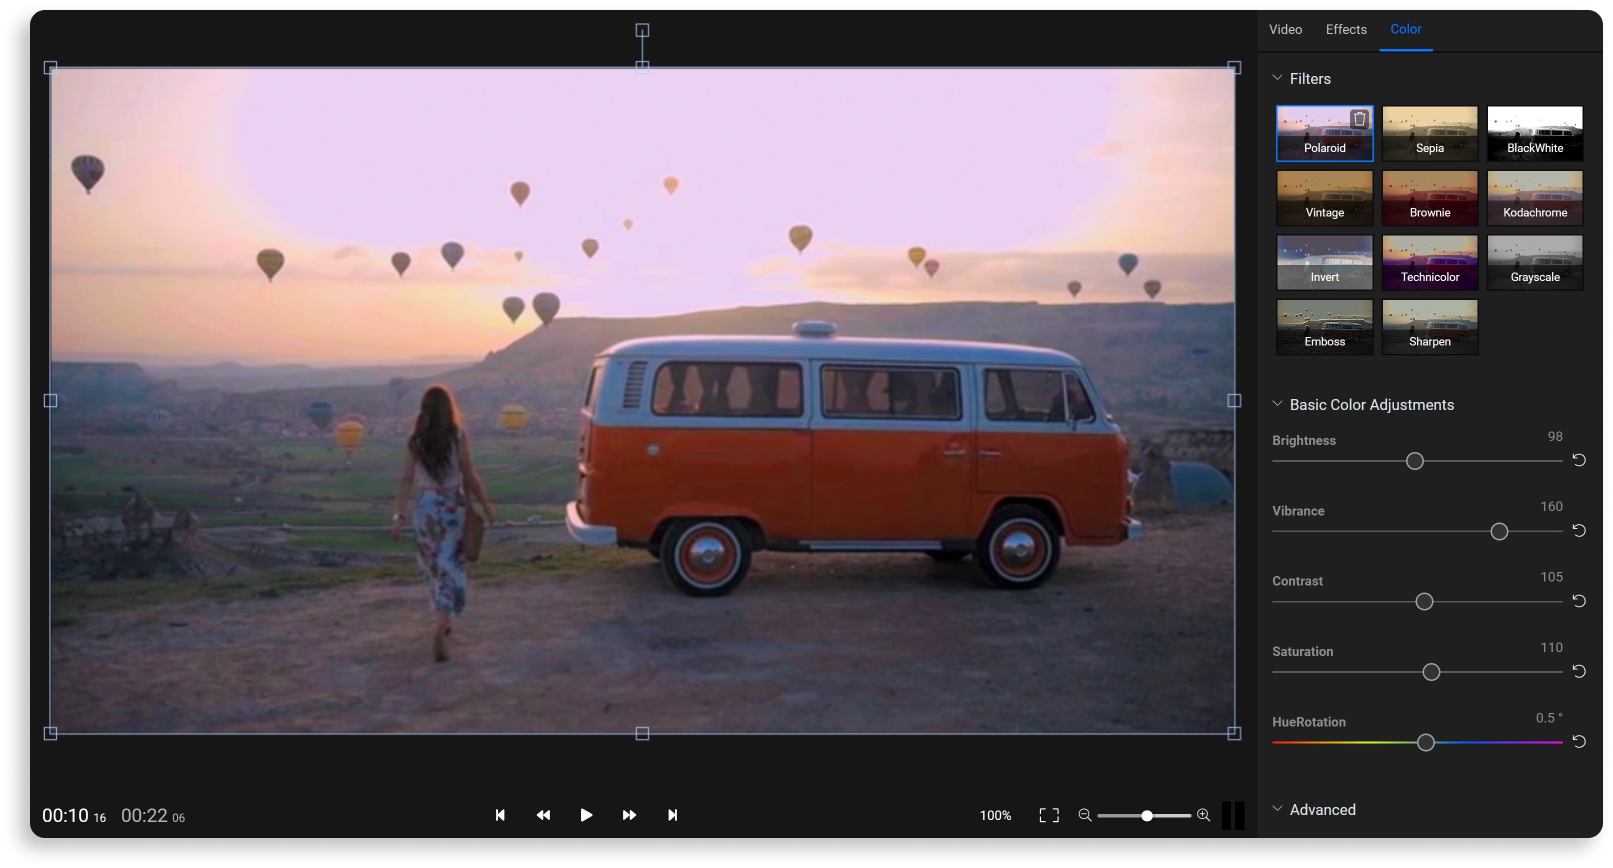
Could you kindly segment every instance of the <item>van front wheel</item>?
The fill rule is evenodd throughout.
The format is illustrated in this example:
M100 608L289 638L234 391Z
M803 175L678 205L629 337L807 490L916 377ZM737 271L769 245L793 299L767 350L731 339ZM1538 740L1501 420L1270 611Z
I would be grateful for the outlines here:
M996 587L1008 589L1025 589L1040 586L1056 569L1061 553L1061 543L1054 525L1042 511L1030 506L1013 505L1000 508L992 516L977 543L975 554L976 563L986 579Z
M719 520L682 520L673 524L663 536L659 558L666 576L675 587L691 596L710 597L727 594L742 581L750 565L752 550L743 531L731 523Z

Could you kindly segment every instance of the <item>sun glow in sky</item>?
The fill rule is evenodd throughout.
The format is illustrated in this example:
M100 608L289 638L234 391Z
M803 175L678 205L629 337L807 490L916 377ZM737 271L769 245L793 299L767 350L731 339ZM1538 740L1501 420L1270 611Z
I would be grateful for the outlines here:
M1143 280L1162 280L1164 303L1232 300L1232 83L1222 70L659 70L645 76L618 70L64 70L52 80L52 350L55 358L112 358L121 353L203 360L352 364L480 354L507 344L537 324L530 310L512 324L499 307L504 297L553 292L563 300L560 316L643 316L805 301L910 303L949 300L1071 302L1064 286L1079 279L1082 302L1144 301ZM103 159L106 175L87 196L69 168L80 153ZM271 284L255 264L262 248L283 250L286 264ZM905 259L913 245L942 265L933 279ZM787 240L793 225L811 225L815 236L802 255ZM450 240L468 251L452 272L439 251ZM530 198L519 208L508 190L515 180L530 184ZM1142 261L1128 278L1115 263L1122 251ZM413 261L400 279L389 260L399 250ZM675 196L661 187L666 176L680 178ZM600 246L591 260L581 248L588 237Z

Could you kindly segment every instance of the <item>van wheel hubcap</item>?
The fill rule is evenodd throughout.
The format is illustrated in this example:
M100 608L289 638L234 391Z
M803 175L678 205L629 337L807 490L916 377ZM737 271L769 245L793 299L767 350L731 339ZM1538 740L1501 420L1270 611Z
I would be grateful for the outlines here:
M1049 542L1044 530L1035 523L1025 520L1015 520L1005 524L995 532L992 548L993 558L999 571L1011 579L1027 580L1036 577L1044 568L1048 559Z
M737 565L738 542L727 528L717 524L700 524L685 533L679 545L679 564L685 577L693 582L710 585L723 583L732 577Z

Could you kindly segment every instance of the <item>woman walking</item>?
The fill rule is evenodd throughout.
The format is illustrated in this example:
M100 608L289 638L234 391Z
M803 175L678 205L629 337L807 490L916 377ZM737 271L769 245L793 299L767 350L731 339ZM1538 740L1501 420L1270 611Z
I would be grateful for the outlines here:
M464 612L467 578L464 544L464 534L471 496L479 504L488 523L495 517L484 485L473 464L469 442L455 402L445 386L434 385L425 390L406 453L396 501L391 538L400 540L406 518L411 517L416 546L417 562L430 587L432 605L437 615L434 636L434 651L437 662L447 661L446 639L451 630L451 618Z

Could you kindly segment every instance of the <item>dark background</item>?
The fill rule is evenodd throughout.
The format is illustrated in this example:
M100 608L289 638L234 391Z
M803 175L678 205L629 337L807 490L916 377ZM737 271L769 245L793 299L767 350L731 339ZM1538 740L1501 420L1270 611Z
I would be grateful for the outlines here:
M32 829L42 836L578 836L966 836L1253 835L1259 813L1251 810L1244 829L1221 830L1221 802L1254 800L1254 745L1222 736L654 736L644 742L621 736L241 735L72 736L32 746ZM683 66L1224 66L1229 59L1253 64L1252 13L1013 13L174 13L42 12L32 19L33 69L50 60L66 66L598 66L630 70L642 47L631 25L652 24L642 48L652 68ZM34 331L49 334L48 77L39 74L31 91ZM32 738L48 724L48 544L34 550ZM1209 812L1211 820L1078 821L1082 806L1095 812ZM1245 292L1254 286L1254 258L1240 255L1237 268L1242 333L1255 324ZM79 808L108 815L105 824L43 823L41 810ZM186 821L135 825L118 821L124 808L166 809ZM49 413L41 411L32 429L34 461L48 461ZM47 347L39 344L32 373L36 393L49 392ZM1239 383L1252 376L1258 342L1239 344ZM1239 678L1238 720L1246 726L1253 707L1248 678ZM1238 249L1252 245L1255 210L1239 215ZM1237 116L1252 119L1253 93L1238 77ZM1239 154L1239 184L1252 175L1254 151ZM1254 632L1240 633L1238 659L1249 660ZM1009 810L1010 821L983 822L985 810ZM34 503L47 502L43 476L35 476ZM1249 611L1250 584L1239 586L1239 610ZM1253 443L1244 439L1238 454L1251 467ZM1237 479L1240 500L1250 491L1247 473ZM1238 540L1252 552L1251 527Z

